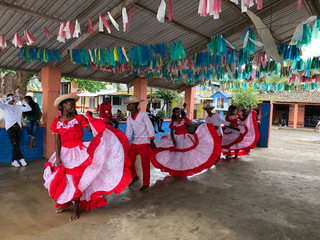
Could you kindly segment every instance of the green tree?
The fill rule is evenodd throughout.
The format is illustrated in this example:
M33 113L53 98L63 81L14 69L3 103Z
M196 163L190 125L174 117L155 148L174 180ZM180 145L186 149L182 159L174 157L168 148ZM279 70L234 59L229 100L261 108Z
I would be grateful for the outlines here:
M33 73L6 70L0 69L0 97L2 98L6 96L6 95L10 93L23 97L26 95L27 91L27 86L30 80L34 75Z
M71 78L67 77L63 77L62 80L63 81L69 81L78 84L78 87L79 91L87 91L91 93L101 92L99 91L104 90L107 88L107 85L110 85L118 89L119 90L121 89L120 85L115 83L104 82L88 80Z
M158 89L153 93L152 94L151 98L158 98L163 99L165 103L162 107L162 111L163 110L165 105L169 103L176 102L180 102L181 98L181 96L178 92L170 90L162 89Z
M234 91L233 90L233 95L234 105L238 107L242 106L243 107L248 107L249 105L253 105L253 107L257 107L258 102L259 104L258 95L259 93L255 91L252 89L247 89L241 88L243 89L238 89Z

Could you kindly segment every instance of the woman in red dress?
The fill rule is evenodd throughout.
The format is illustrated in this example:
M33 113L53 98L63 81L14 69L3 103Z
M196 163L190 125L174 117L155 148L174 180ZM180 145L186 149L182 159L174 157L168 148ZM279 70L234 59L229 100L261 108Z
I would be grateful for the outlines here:
M181 117L181 112L179 108L174 108L173 110L172 121L169 127L171 129L171 133L169 133L160 140L152 154L151 161L154 166L164 172L168 172L171 176L178 177L185 177L190 176L212 167L217 159L220 155L221 151L220 139L213 125L211 124L192 124L189 119L185 117ZM187 125L193 127L198 127L195 134L192 135L187 133Z
M87 112L88 122L87 118L81 115L75 115L75 103L80 98L76 95L70 94L66 94L56 99L54 106L61 110L62 116L54 120L50 128L55 136L55 152L46 164L44 174L45 186L48 190L51 197L56 201L57 213L63 212L67 208L74 206L72 215L70 220L75 220L79 218L80 214L80 210L85 209L89 210L106 205L106 201L102 194L110 194L114 191L117 195L130 183L131 177L129 168L130 161L126 154L129 148L129 141L122 132L107 125L98 119L92 118L91 114ZM90 142L83 142L82 138L84 135L83 128L93 132L94 139Z
M256 117L257 113L253 110L253 106L249 104L249 109L244 108L239 123L244 126L248 127L248 131L247 133L244 137L242 141L234 146L232 147L238 151L238 156L240 156L247 155L250 151L250 150L255 148L257 143L259 140L260 136L257 122Z
M248 129L246 125L239 125L238 121L240 120L241 116L239 113L235 113L233 112L237 109L236 108L235 106L230 106L228 110L230 112L229 113L226 117L226 121L231 122L229 123L234 124L235 127L228 127L223 133L222 142L221 146L223 155L230 157L238 157L238 153L239 151L235 144L237 144L241 142L248 131Z

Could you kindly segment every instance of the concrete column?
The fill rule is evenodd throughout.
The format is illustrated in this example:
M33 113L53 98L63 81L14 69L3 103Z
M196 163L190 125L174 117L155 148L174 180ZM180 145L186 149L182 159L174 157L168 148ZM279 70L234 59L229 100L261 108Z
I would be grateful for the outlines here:
M146 112L147 98L147 89L148 83L147 79L141 78L137 78L135 79L134 80L134 95L135 95L139 96L137 97L144 100L144 102L141 102L139 105L139 110Z
M295 104L294 107L294 113L293 124L293 128L296 129L297 128L298 118L298 104Z
M274 109L273 103L274 102L270 101L270 114L269 129L269 133L268 144L268 148L270 148L271 140L271 136L272 128L273 120L272 122L273 118L273 107Z
M195 91L195 87L189 87L185 88L185 103L187 103L188 107L188 118L191 120L193 120L194 116L194 103Z
M45 125L44 136L44 157L48 159L55 151L54 137L50 128L53 121L58 115L58 109L54 108L54 103L55 99L59 96L60 92L61 72L61 68L50 67L46 67L41 69L41 82L43 90L43 100L42 104L43 118L42 120Z

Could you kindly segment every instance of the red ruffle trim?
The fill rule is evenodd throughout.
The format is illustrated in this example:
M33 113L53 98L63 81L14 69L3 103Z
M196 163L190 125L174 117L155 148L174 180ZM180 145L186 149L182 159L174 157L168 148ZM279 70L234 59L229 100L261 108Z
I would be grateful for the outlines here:
M72 175L74 186L76 189L75 193L71 201L74 201L78 199L82 196L82 192L78 188L78 184L81 178L86 167L91 164L94 154L95 150L101 142L101 138L105 129L107 128L114 133L122 145L124 149L124 168L122 178L119 183L115 188L108 192L104 191L95 192L90 196L91 200L89 201L80 201L81 209L87 209L87 211L91 210L95 208L104 206L106 205L106 201L102 195L107 194L109 195L114 192L117 194L121 193L129 184L131 180L131 172L129 168L131 166L131 162L127 154L130 147L130 143L126 136L123 132L103 123L100 119L91 118L87 113L90 122L98 133L89 144L87 151L90 157L79 166L73 169L63 168L63 176L60 174L56 174L54 181L58 183L63 183L63 177L65 180L65 174ZM55 200L61 195L66 186L62 184L51 184L49 190L50 196L54 196ZM61 168L56 167L58 166L51 167L50 161L45 164L45 168L50 167L52 172L54 172ZM62 207L66 207L68 203L62 204L55 203L57 208Z
M244 133L240 133L240 136L232 142L230 144L221 146L223 150L224 149L227 149L231 147L233 145L241 142L245 136L248 132L248 130L247 126L244 125L245 131ZM223 133L224 135L231 134L233 133Z
M198 146L199 142L199 141L198 137L196 133L192 135L195 137L195 140L194 140L190 137L188 133L184 135L186 135L191 139L194 143L191 147L183 149L177 149L176 146L175 146L168 148L156 148L159 150L166 151L164 150L169 150L171 152L186 152L190 151L194 149ZM160 139L164 138L167 138L167 136L164 136Z
M171 169L160 164L155 157L157 153L164 151L170 151L170 149L158 148L155 149L152 153L151 157L151 161L154 167L159 169L163 172L168 172L171 176L176 177L184 177L191 176L198 173L202 172L204 169L208 169L211 168L220 157L221 151L221 141L219 136L217 133L215 128L213 124L207 124L207 126L212 137L214 142L214 147L213 151L211 155L206 162L199 166L195 168L181 171ZM198 142L194 144L199 144L199 142L198 138L196 138Z
M247 155L250 151L252 149L256 148L256 144L257 144L260 138L260 135L258 126L256 118L256 113L254 110L252 113L252 119L254 127L255 133L255 139L253 143L249 146L242 150L244 151L243 155Z

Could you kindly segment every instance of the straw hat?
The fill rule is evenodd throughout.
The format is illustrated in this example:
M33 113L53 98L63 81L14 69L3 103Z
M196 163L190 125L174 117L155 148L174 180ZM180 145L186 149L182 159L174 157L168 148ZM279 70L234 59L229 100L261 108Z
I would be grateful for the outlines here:
M213 109L216 107L209 104L206 104L206 106L202 108L205 110L208 109Z
M79 99L79 96L78 96L74 94L66 94L62 95L56 99L54 103L54 107L60 110L62 109L60 104L65 100L69 99L73 99L76 103Z
M124 102L124 104L139 103L145 101L143 99L139 99L136 95L133 95L129 97L129 99Z

